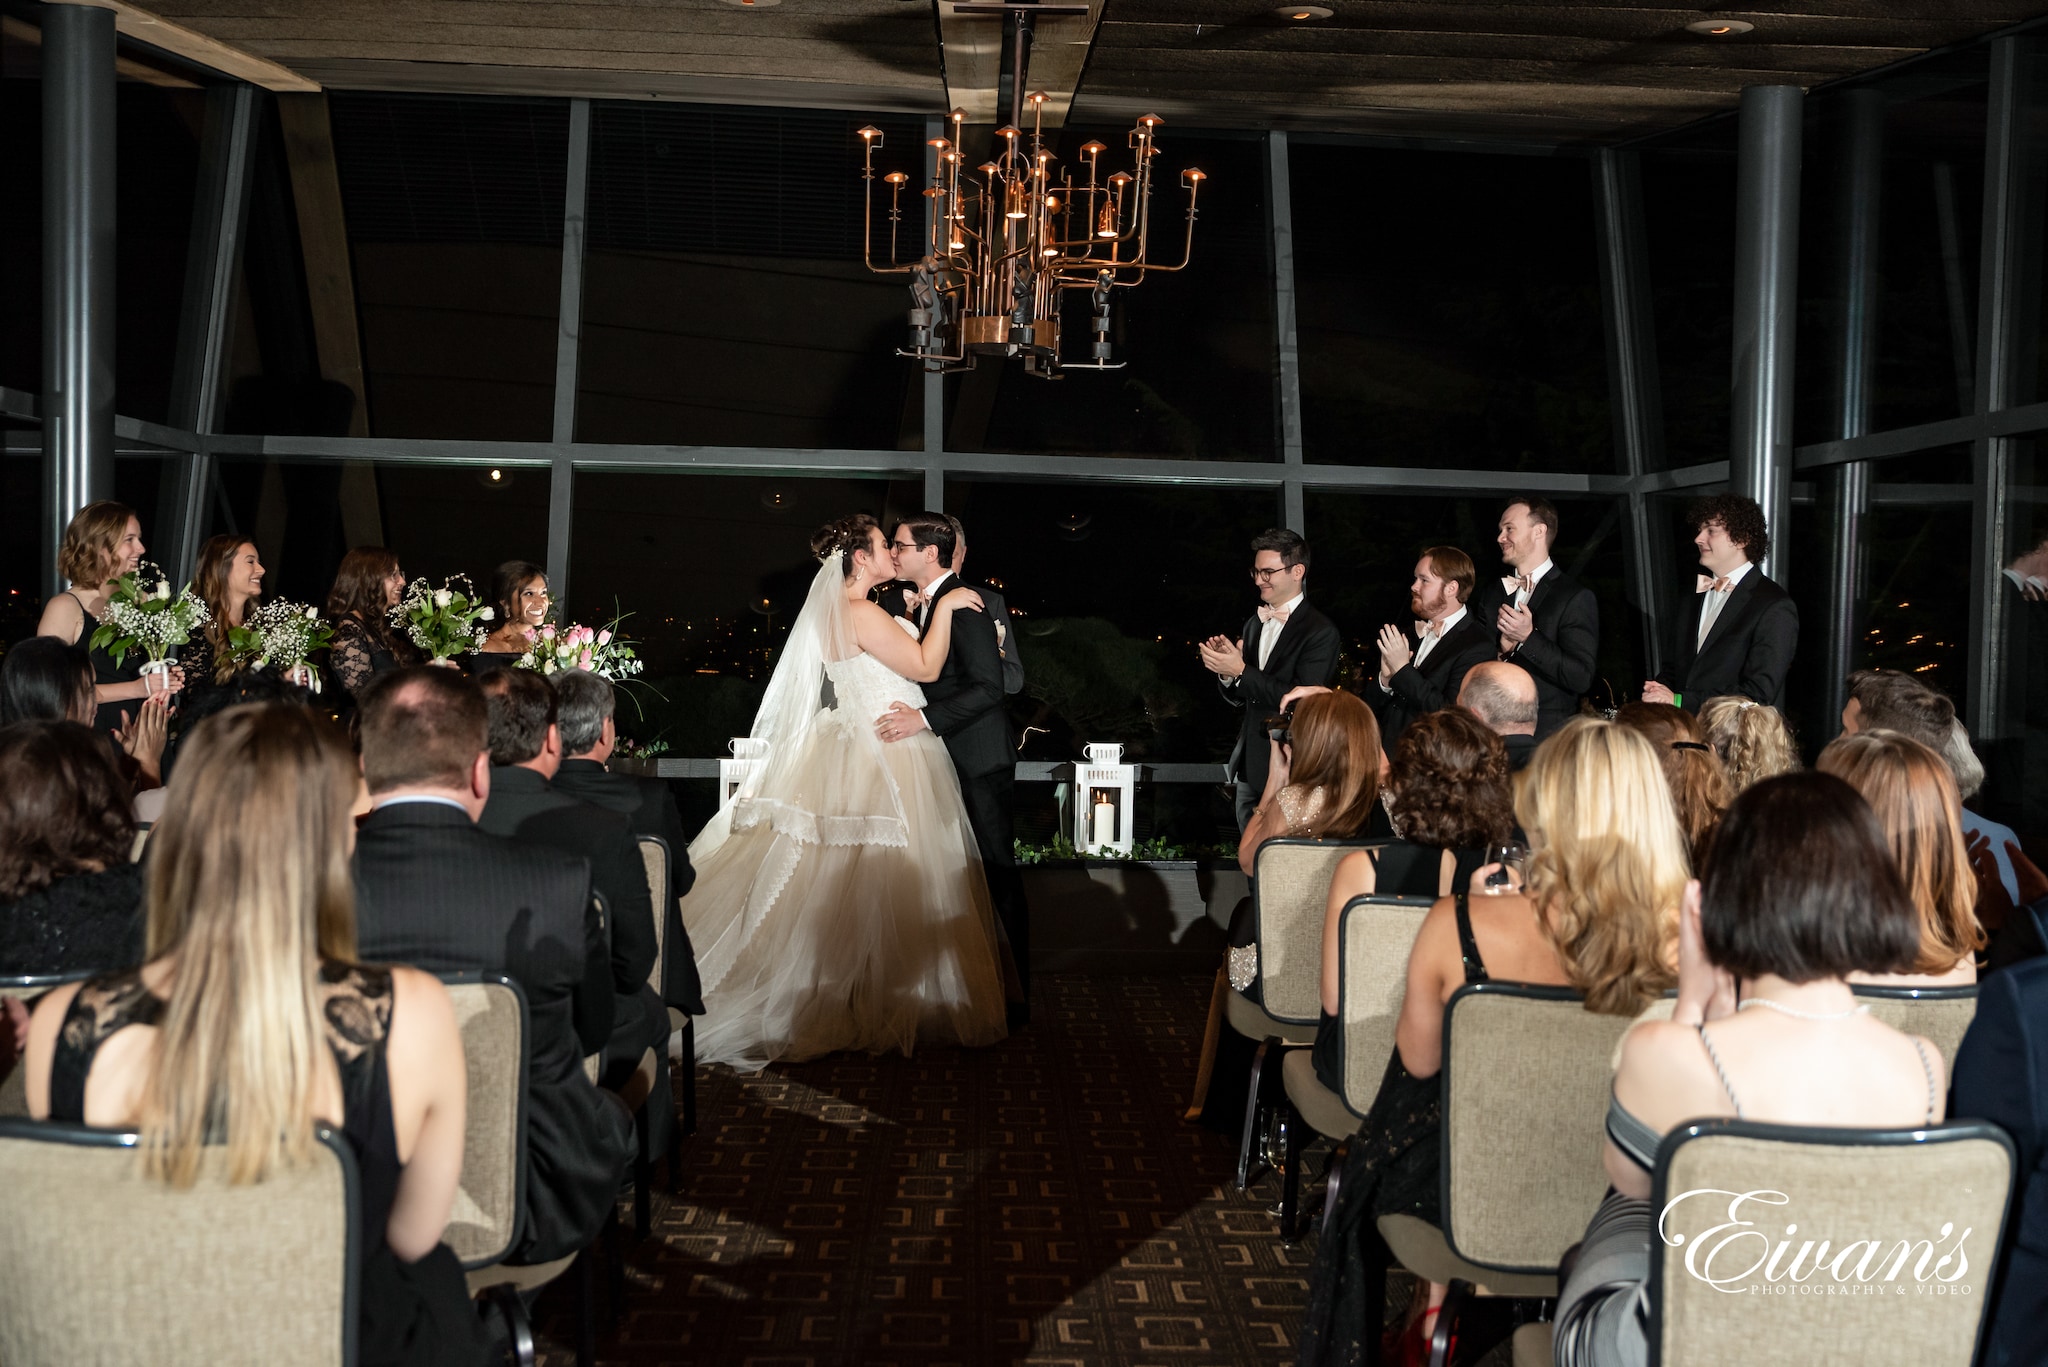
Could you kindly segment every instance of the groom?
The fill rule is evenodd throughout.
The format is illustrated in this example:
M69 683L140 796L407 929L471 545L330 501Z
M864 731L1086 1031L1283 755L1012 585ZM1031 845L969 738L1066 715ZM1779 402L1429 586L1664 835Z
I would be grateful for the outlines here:
M993 620L986 612L965 611L954 614L947 658L938 679L923 686L927 706L920 712L898 702L876 722L882 740L895 741L929 728L943 739L955 767L996 913L1002 921L1026 1000L1010 1004L1010 1023L1014 1027L1028 1023L1030 918L1013 853L1014 744L1004 701L1003 664ZM917 626L920 640L929 624L933 601L961 583L951 572L957 542L953 525L945 515L923 511L898 522L890 537L897 576L915 585L917 601L904 614Z

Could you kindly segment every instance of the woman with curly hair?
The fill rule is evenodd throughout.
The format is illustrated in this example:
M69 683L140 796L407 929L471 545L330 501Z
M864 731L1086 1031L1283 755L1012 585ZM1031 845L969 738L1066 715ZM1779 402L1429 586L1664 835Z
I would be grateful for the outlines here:
M1762 779L1801 770L1798 748L1786 719L1776 708L1734 694L1709 700L1696 715L1702 736L1721 760L1730 784L1730 800Z
M1666 703L1634 702L1619 708L1613 722L1642 733L1657 749L1673 803L1691 857L1697 861L1722 814L1734 796L1720 758L1704 740L1698 722L1680 707Z
M358 697L370 680L387 671L421 663L421 653L413 643L390 625L388 614L399 602L407 582L395 552L383 547L360 547L350 550L340 564L326 603L326 612L333 625L328 665L346 693Z
M1301 1364L1341 1361L1368 1321L1366 1246L1378 1217L1400 1213L1440 1222L1439 1147L1443 1008L1462 986L1491 979L1570 986L1582 993L1587 1010L1603 1015L1636 1016L1676 981L1678 912L1691 869L1655 748L1639 732L1600 719L1574 718L1539 747L1517 791L1514 813L1529 836L1531 855L1524 887L1485 896L1486 864L1473 873L1471 885L1439 899L1426 915L1412 949L1394 1049L1376 1099L1362 1122L1326 1240L1315 1256L1300 1343ZM1448 1287L1430 1283L1407 1326L1405 1337L1426 1342Z

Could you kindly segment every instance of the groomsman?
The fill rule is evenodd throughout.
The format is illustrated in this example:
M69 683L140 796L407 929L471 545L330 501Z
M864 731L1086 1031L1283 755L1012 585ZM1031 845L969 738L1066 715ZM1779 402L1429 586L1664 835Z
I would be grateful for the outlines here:
M1245 826L1263 791L1270 759L1266 720L1280 709L1283 696L1300 685L1328 686L1334 682L1341 641L1336 625L1306 602L1304 589L1310 551L1304 540L1292 530L1270 529L1253 540L1254 561L1250 572L1261 604L1236 640L1214 635L1198 647L1203 665L1217 676L1226 700L1243 711L1239 738L1227 770L1235 777L1235 809L1240 830Z
M1786 679L1796 650L1799 627L1798 609L1789 594L1755 565L1767 555L1770 542L1763 512L1757 502L1744 496L1723 495L1694 500L1686 512L1704 573L1698 575L1694 592L1675 615L1679 625L1670 661L1661 673L1642 687L1645 702L1674 703L1694 713L1713 697L1735 694L1781 709Z
M1390 755L1401 732L1417 717L1453 704L1468 669L1498 656L1492 629L1467 609L1476 581L1476 568L1469 556L1455 547L1437 546L1427 549L1415 566L1409 608L1414 620L1413 634L1396 624L1384 625L1379 637L1380 665L1375 686L1364 692L1378 719L1384 748Z
M1594 679L1599 633L1599 612L1594 594L1555 566L1551 556L1560 525L1556 508L1544 497L1531 495L1510 502L1501 515L1497 541L1510 574L1499 579L1488 578L1479 597L1479 615L1496 629L1501 659L1515 663L1532 677L1538 692L1538 740L1547 737L1576 714L1580 699Z

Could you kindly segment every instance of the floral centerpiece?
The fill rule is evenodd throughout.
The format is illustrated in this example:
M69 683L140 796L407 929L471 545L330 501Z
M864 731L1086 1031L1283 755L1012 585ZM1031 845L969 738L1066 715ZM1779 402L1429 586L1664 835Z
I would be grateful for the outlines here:
M329 645L332 632L315 607L279 600L257 607L244 626L228 628L229 647L238 665L258 669L274 666L282 675L302 677L315 694L320 691L319 674L308 665L310 654Z
M515 664L547 675L578 668L618 684L639 674L643 667L630 642L617 631L627 613L598 628L575 624L562 625L546 624L537 629L524 629L531 646Z
M411 581L401 602L389 610L389 620L436 663L480 649L487 633L475 624L494 620L495 609L480 602L467 576L456 574L435 590L423 578Z
M143 561L135 570L117 579L89 645L106 653L120 666L130 651L140 648L148 658L141 672L146 675L169 672L168 656L177 646L185 645L210 616L208 609L189 583L174 596L167 580L156 565Z

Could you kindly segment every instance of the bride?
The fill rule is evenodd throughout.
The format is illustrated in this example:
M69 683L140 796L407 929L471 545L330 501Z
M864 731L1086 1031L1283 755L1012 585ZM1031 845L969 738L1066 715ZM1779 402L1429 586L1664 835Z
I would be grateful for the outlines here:
M702 975L706 1015L697 1024L697 1057L754 1071L777 1059L804 1059L837 1050L911 1053L916 1042L988 1045L1006 1034L997 927L954 768L942 741L928 730L885 746L873 724L894 701L924 707L918 683L937 679L947 654L954 611L983 609L978 594L960 587L938 600L922 643L866 596L897 575L876 520L862 513L828 525L813 536L812 551L823 561L771 678L751 732L768 756L688 849L697 880L681 907Z

